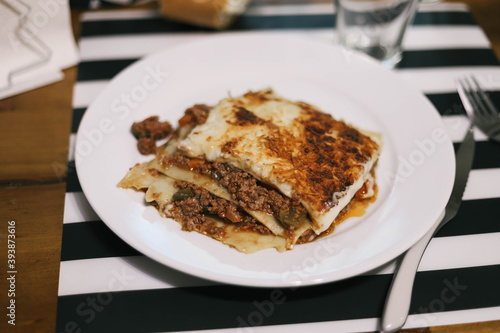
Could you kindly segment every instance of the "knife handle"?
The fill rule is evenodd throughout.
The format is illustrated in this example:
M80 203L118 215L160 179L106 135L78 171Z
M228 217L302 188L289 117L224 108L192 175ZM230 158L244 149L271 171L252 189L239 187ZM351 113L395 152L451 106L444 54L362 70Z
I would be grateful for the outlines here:
M381 328L381 332L387 333L394 332L402 328L408 316L411 300L413 286L417 270L421 259L429 242L439 226L445 214L444 210L432 228L413 246L404 254L400 258L397 262L396 268L386 301L382 318Z

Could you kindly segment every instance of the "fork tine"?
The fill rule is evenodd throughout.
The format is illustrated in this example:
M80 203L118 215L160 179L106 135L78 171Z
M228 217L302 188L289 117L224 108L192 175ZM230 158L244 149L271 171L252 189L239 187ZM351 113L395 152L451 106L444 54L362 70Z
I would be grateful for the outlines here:
M474 117L479 121L485 121L489 118L490 114L489 114L488 110L484 104L482 99L478 91L477 87L474 87L474 83L472 77L472 76L464 78L467 83L466 91L467 91L474 109Z
M491 127L495 125L496 121L495 117L488 107L483 101L483 99L476 87L473 86L472 76L463 80L466 86L465 90L473 109L473 121L486 132L491 132Z
M470 79L468 77L464 77L463 80L464 89L468 100L472 107L472 111L471 120L477 124L482 123L486 124L487 122L486 117L483 111L484 109L480 99L475 92L474 88L472 87Z
M466 77L461 77L456 80L456 86L462 102L469 118L469 120L491 139L500 143L500 115L488 96L480 86L477 80L471 75L470 78Z
M500 117L500 113L496 108L489 97L489 96L481 86L475 77L471 75L471 79L475 87L475 89L483 102L485 106L485 110L491 115L494 117L498 118Z
M467 114L471 120L474 118L474 110L469 98L469 94L465 91L468 90L465 86L466 86L466 82L465 82L464 78L458 78L456 81L456 88L458 92L465 110Z

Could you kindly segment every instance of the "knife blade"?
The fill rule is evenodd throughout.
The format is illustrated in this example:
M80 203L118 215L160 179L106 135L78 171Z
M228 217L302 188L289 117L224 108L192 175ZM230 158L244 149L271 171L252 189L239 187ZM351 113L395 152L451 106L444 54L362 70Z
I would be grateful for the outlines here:
M391 285L388 294L384 308L381 324L381 332L387 333L394 332L400 329L406 321L409 311L411 300L413 285L418 266L428 244L433 236L438 230L455 216L460 206L472 165L475 148L475 144L472 124L471 124L456 154L456 170L455 179L450 198L443 212L430 230L398 260Z

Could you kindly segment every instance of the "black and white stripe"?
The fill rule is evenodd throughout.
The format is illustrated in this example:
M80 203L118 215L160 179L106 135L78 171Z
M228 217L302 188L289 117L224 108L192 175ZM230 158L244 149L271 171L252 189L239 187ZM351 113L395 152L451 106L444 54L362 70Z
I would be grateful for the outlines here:
M112 17L107 19L84 21L82 24L82 32L81 36L84 38L91 37L130 34L130 35L166 32L170 33L215 32L217 31L209 28L202 28L187 24L165 20L155 12L151 12L150 17L145 17L135 18L131 17L127 20L115 19ZM297 13L288 15L243 15L235 21L226 31L271 30L276 29L283 30L320 29L329 28L333 28L335 24L335 17L333 13L302 14ZM423 26L430 25L434 26L447 25L473 25L477 24L467 12L461 11L453 12L419 12L415 17L414 26Z
M104 312L88 325L89 330L124 332L139 332L174 331L231 328L240 325L257 323L269 325L295 324L380 317L386 293L391 281L391 275L365 275L322 286L293 289L255 289L220 285L200 286L146 290L121 291L112 294L96 293L84 296L111 299L104 311L114 312L120 315L121 321ZM414 295L410 313L414 314L427 312L430 307L442 307L433 303L434 298L441 293L444 287L452 289L445 297L456 298L454 302L445 303L443 311L455 311L467 308L485 308L497 305L499 292L492 294L491 290L498 290L496 277L500 274L500 265L491 266L419 272L416 279ZM73 309L77 308L82 299L81 295L72 295L59 298L60 317L71 317ZM279 298L284 303L271 305L269 299L272 292L279 294ZM252 314L261 307L262 316ZM141 320L125 320L131 316ZM266 317L266 311L273 314ZM477 295L485 295L478 299Z
M86 108L113 76L130 64L148 54L216 33L263 33L277 30L326 42L333 42L334 10L330 4L263 5L259 1L227 32L219 32L166 21L152 11L100 12L84 14L80 46L82 59L74 91L73 118L64 222L60 274L57 331L63 331L68 327L78 327L84 332L147 332L200 331L212 329L223 332L302 332L309 329L318 332L375 331L394 267L393 262L365 275L325 285L295 289L246 288L223 285L189 276L158 264L137 252L111 232L94 212L83 195L74 167L73 148L75 134ZM476 129L477 146L475 159L462 206L455 220L442 229L431 242L419 268L416 280L411 312L406 328L500 319L500 229L498 207L500 203L500 145L490 141ZM493 91L491 96L500 106L500 81L493 79L500 77L500 66L485 36L462 4L441 4L422 7L406 37L404 60L395 72L425 94L442 116L445 126L457 147L467 128L453 80L460 75L473 73L485 78L484 84Z

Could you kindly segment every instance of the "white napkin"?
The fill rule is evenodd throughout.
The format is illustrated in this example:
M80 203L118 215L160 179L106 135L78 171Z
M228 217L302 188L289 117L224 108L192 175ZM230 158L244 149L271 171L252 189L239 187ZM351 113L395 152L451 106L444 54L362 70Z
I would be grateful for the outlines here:
M78 51L72 35L68 0L0 0L0 57L0 99L27 91L63 79L62 69L75 65L78 61Z

